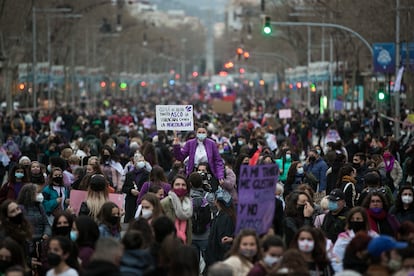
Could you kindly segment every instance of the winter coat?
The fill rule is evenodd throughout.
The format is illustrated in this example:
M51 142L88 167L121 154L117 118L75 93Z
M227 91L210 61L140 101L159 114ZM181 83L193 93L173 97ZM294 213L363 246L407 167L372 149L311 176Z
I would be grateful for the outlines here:
M42 192L44 197L44 201L42 203L46 212L47 215L51 215L53 212L58 206L57 198L61 197L60 196L56 190L54 189L52 185L48 185L44 187ZM64 193L64 198L67 199L69 198L69 191L63 186L61 186L62 190L62 193ZM64 208L65 210L68 206L65 202L64 204Z
M154 261L149 251L145 249L132 249L128 250L125 250L121 260L120 270L123 276L140 276L145 274L143 273L149 269L149 268L155 266Z
M304 169L306 173L307 173L311 172L319 181L319 186L317 191L314 192L321 192L326 190L327 186L327 178L326 173L328 169L328 166L324 160L320 157L314 162L309 164L305 164L305 168Z
M42 204L37 202L35 204L28 206L19 205L22 210L24 215L32 227L33 231L33 239L35 240L39 239L44 235L46 235L50 237L52 233L50 225L44 208Z
M220 155L214 140L208 138L203 141L207 155L208 162L212 173L218 180L224 179L224 166L223 161ZM186 173L187 175L191 174L194 170L195 166L195 157L196 149L198 145L198 141L197 137L192 139L188 140L182 148L180 145L174 145L173 152L176 159L183 162L185 158L188 157L188 162L186 166Z
M234 237L235 225L232 219L226 212L220 211L217 216L213 220L210 228L210 232L208 241L208 245L206 253L206 258L205 260L207 265L210 265L218 261L224 260L224 256L229 250L231 246L231 243L221 243L222 238L226 236L230 237Z

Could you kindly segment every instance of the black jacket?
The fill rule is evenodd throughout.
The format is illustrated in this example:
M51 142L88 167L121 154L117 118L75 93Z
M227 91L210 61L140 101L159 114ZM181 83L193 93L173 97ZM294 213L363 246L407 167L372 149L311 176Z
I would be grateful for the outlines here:
M346 217L349 209L345 206L339 213L335 215L330 211L325 215L321 228L324 232L327 238L331 240L334 244L337 239L338 235L338 234L345 231L346 221Z
M220 211L216 217L213 220L211 225L206 254L206 264L209 265L215 263L215 262L224 260L226 254L231 247L231 243L222 243L221 239L226 236L234 238L235 225L232 219L229 215L224 212Z
M110 276L121 276L121 274L119 268L114 264L113 263L101 260L92 260L86 268L83 274L83 275L94 276L103 276L101 275Z

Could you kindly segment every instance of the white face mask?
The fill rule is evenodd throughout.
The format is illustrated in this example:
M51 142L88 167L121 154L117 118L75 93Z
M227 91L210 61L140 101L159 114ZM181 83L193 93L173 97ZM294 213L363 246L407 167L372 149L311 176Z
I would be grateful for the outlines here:
M304 172L304 171L303 167L301 167L297 169L297 173L299 174L303 174Z
M298 247L300 251L307 253L312 252L314 248L314 241L310 240L299 240L298 243Z
M401 199L404 204L411 204L413 201L413 196L408 195L405 195L401 196Z
M141 169L145 167L145 162L143 161L139 161L139 163L138 161L136 165L138 169Z
M42 201L43 203L44 197L42 193L41 193L37 193L36 196L36 201L41 203Z
M141 216L145 219L151 218L152 216L153 211L150 209L142 209L141 214L142 212Z
M269 267L271 267L278 263L280 259L279 257L269 256L271 255L266 255L263 260L264 263Z

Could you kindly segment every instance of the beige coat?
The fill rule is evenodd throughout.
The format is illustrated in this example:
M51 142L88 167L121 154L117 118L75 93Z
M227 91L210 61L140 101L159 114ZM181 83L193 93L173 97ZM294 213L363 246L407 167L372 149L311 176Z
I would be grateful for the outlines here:
M233 255L223 261L223 262L231 267L233 272L233 276L246 276L250 271L253 267L253 264L249 262L248 263L242 262L240 258L237 256L235 256Z

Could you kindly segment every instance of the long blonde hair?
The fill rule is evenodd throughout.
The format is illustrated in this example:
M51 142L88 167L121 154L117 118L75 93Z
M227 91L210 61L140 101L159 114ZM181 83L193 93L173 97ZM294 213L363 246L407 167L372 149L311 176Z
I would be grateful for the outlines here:
M109 201L109 197L107 188L102 191L95 191L89 188L88 191L86 202L87 206L89 209L89 216L90 216L95 220L97 220L99 211L105 202Z

